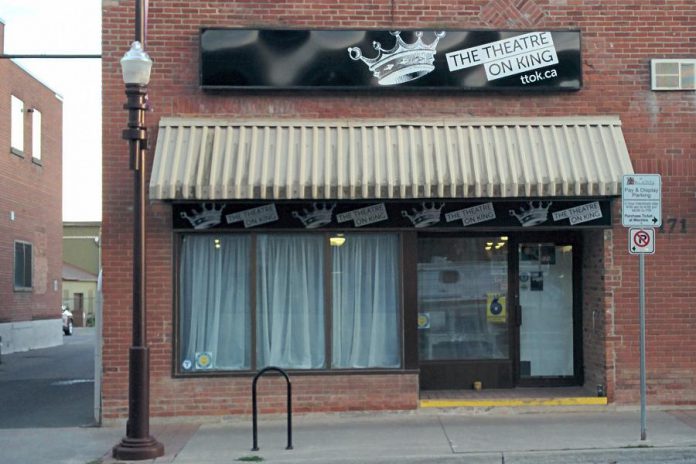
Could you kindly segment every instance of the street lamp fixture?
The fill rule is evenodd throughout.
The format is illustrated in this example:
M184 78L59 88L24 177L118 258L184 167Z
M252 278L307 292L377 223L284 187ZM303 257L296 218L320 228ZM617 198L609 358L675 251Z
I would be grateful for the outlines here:
M121 64L124 83L145 86L149 84L152 61L147 53L145 52L141 43L137 41L132 43L131 47L121 60Z
M146 341L145 218L145 163L147 152L147 129L145 123L147 92L152 61L144 50L142 44L143 31L142 20L144 11L141 0L136 0L136 40L121 61L123 77L126 88L127 102L124 108L129 110L128 127L123 132L123 138L129 142L130 156L130 167L134 172L134 198L133 211L134 215L133 266L133 324L132 345L129 351L129 408L126 435L113 449L113 457L120 460L143 460L157 458L164 454L164 446L149 434L149 350Z

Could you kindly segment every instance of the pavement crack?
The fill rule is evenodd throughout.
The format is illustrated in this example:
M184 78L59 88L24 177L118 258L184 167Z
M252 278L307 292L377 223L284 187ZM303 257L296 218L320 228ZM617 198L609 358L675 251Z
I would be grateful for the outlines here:
M452 453L456 455L456 448L452 440L449 436L443 422L442 421L441 416L438 416L438 421Z

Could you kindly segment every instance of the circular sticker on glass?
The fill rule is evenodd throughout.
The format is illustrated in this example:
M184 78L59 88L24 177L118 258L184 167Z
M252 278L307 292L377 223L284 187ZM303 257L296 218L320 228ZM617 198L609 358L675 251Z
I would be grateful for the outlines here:
M190 370L192 367L192 362L189 360L187 359L183 361L182 364L183 369L188 370Z
M208 369L212 367L212 354L209 352L203 352L199 353L196 353L196 369Z
M430 320L429 313L419 313L418 318L418 329L429 329L430 327Z

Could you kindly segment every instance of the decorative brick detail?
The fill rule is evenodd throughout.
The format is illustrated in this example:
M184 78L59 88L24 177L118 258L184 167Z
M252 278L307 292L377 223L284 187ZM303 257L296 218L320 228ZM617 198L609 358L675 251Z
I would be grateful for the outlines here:
M544 11L537 4L534 0L517 0L513 1L503 0L492 0L485 5L481 7L480 17L484 23L490 26L504 29L507 28L518 28L534 26L538 24L544 17Z

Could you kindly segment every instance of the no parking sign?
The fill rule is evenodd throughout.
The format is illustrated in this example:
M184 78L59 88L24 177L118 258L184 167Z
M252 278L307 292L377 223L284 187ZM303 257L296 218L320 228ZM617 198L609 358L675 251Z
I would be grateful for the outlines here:
M655 229L647 227L645 228L629 228L629 238L628 242L630 254L655 254Z

